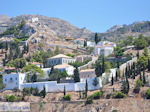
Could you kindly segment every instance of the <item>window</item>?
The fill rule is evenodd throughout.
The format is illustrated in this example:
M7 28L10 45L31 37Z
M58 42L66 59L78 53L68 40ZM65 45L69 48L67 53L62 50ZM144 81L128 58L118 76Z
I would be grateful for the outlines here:
M5 79L5 82L7 82L7 79Z
M17 81L17 76L16 79Z
M16 84L17 86L17 81Z
M10 78L10 82L11 81L14 79Z

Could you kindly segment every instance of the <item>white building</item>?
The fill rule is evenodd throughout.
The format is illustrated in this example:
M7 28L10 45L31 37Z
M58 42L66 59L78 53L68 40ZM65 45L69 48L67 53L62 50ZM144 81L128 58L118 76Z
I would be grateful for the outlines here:
M11 74L3 75L3 83L7 86L4 88L5 90L17 88L21 90L23 90L25 88L29 88L33 87L34 88L38 88L40 92L42 90L43 90L44 86L46 90L46 92L63 92L64 90L64 86L66 89L66 91L83 91L85 90L86 80L82 80L81 82L75 83L57 83L57 81L52 81L38 82L30 83L26 83L25 78L25 74L19 73L13 73L15 74ZM100 78L97 78L98 82L99 83L95 86L94 87L93 82L95 78L89 78L87 79L88 85L88 89L91 90L96 90L101 88L102 86L102 82Z
M79 72L80 76L81 81L82 79L95 78L96 77L95 70L96 69L85 69L87 70L82 70Z
M83 38L78 38L74 40L75 43L82 46L84 45L85 39Z
M3 82L6 86L5 85L5 89L9 89L20 88L20 84L23 84L25 78L25 74L21 73L10 73L12 74L7 74L3 75Z
M48 66L50 65L54 65L53 66L55 65L62 64L74 63L75 61L76 60L71 57L61 54L60 54L58 55L57 55L53 57L47 59L48 63L47 61Z
M89 41L87 41L87 46L90 47L94 47L96 45L95 42Z
M54 69L57 69L61 71L61 72L66 71L69 76L73 75L74 73L74 69L76 69L72 66L67 64L61 64L63 65L58 65L54 66Z
M94 54L97 55L102 55L107 56L113 53L114 49L115 46L116 48L116 43L105 41L101 41L95 46L94 50Z
M38 17L35 17L28 20L32 22L32 23L37 22L39 21Z
M38 67L43 67L43 64L38 62L32 62L34 63L30 63L37 66Z

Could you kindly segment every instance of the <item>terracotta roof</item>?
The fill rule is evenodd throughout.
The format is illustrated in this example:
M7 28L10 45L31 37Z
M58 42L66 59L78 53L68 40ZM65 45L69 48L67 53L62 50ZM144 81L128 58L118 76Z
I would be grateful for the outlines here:
M64 64L60 64L62 65L57 65L53 67L56 69L58 69L70 67L72 65Z
M96 70L94 69L87 69L79 71L82 72L88 72L92 71L92 72Z
M5 70L14 70L16 68L14 67L5 67Z
M36 62L31 63L34 65L38 65L42 63Z
M54 56L48 59L60 58L72 58L63 54L59 54L55 56Z
M86 41L85 40L84 38L78 38L76 40Z

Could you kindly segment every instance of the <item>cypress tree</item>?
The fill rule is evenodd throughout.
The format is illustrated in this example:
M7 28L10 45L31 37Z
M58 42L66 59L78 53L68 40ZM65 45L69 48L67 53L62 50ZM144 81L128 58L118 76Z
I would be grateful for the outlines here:
M146 84L145 74L145 70L143 66L143 84Z
M118 79L118 71L116 69L116 82Z
M135 63L133 63L133 79L135 79L136 72L135 67Z
M95 43L97 44L99 42L98 38L98 34L96 32L95 35Z
M113 76L112 74L111 84L113 87L114 81Z
M148 71L150 71L150 60L148 58Z
M105 71L105 60L103 55L102 62L102 73L106 72Z
M139 57L139 50L136 55L137 57L138 59Z
M6 40L5 47L6 52L8 49L8 42Z
M66 94L66 87L64 85L64 97Z
M87 79L86 79L85 92L85 96L87 99L88 88L88 84Z
M140 67L139 70L140 80L142 81L141 71Z

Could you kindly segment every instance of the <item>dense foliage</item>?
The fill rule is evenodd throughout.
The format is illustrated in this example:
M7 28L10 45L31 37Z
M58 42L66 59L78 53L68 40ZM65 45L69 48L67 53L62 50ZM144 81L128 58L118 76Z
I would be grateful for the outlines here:
M119 98L125 98L126 96L126 94L125 94L120 91L118 92L116 92L113 97L118 99Z

